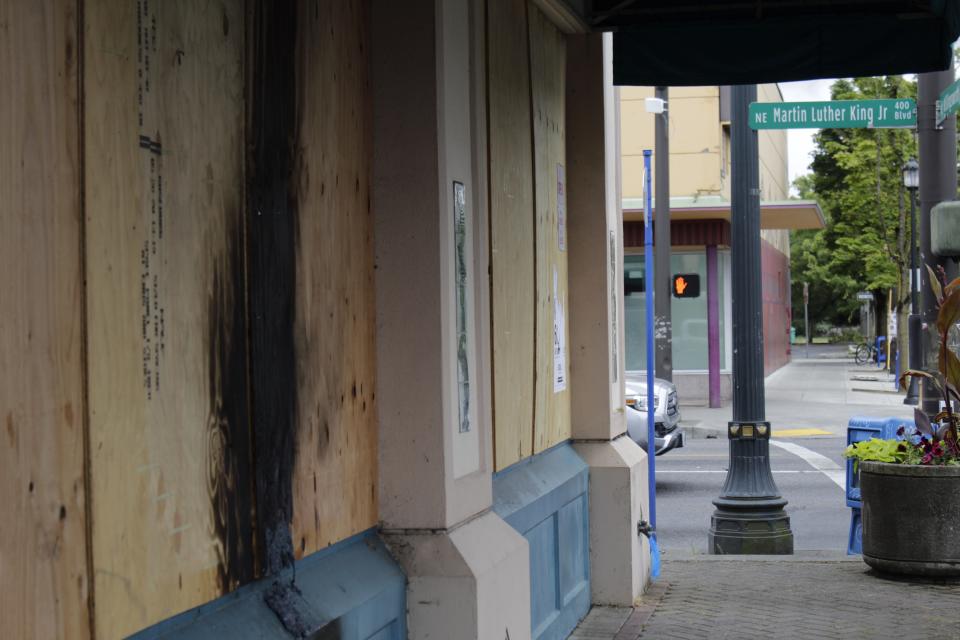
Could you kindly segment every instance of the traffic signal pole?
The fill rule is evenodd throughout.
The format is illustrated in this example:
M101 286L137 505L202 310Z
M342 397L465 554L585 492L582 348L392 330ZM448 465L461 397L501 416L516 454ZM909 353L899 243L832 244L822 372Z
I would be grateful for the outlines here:
M669 106L655 116L655 207L654 244L656 248L654 269L655 315L656 338L655 343L655 364L657 376L672 382L672 362L671 273L671 234L670 211L669 158ZM668 87L656 87L654 96L667 102L669 95Z
M765 420L764 374L760 237L759 162L757 133L748 126L749 103L756 101L757 85L740 85L731 87L732 141L732 242L731 251L733 330L733 420L728 424L729 466L725 482L719 497L714 500L715 510L708 535L708 549L711 554L793 554L793 537L789 519L784 510L787 501L781 497L772 476L769 455L770 424Z

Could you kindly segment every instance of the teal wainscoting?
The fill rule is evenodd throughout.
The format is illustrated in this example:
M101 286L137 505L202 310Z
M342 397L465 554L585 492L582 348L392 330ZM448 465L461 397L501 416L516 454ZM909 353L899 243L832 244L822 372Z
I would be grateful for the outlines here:
M494 510L528 540L530 551L531 606L532 634L535 640L565 639L590 609L589 552L588 467L568 443L563 443L514 465L493 476Z
M329 640L406 640L406 579L374 531L369 530L300 560L295 566L296 583L311 618L322 623L323 629L313 637ZM162 622L132 636L132 640L194 640L215 638L248 639L274 638L287 640L291 638L273 611L265 605L264 596L274 581L268 578L242 587L228 595Z

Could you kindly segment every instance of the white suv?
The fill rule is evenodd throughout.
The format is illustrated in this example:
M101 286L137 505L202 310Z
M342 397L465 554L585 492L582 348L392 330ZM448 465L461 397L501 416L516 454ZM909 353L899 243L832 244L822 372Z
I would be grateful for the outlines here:
M655 455L660 455L670 450L684 446L684 432L679 427L680 415L676 387L670 382L656 377L654 387ZM647 452L647 387L645 372L627 371L625 385L627 406L626 411L628 435Z

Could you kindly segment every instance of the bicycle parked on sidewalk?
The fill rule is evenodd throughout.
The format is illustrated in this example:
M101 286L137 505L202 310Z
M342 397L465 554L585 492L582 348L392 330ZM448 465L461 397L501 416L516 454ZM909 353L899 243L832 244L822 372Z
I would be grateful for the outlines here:
M867 342L865 342L858 345L855 352L855 359L856 363L861 365L870 362L877 362L878 352L876 346Z

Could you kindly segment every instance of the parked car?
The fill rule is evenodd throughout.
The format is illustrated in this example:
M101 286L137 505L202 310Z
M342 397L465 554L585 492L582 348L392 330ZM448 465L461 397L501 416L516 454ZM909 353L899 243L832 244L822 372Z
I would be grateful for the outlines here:
M684 432L679 426L680 416L679 405L675 385L668 381L655 377L654 396L655 439L654 445L655 455L659 456L673 449L684 446ZM626 392L626 411L628 435L642 448L649 452L647 444L648 425L647 420L647 380L645 372L626 372L625 388Z

